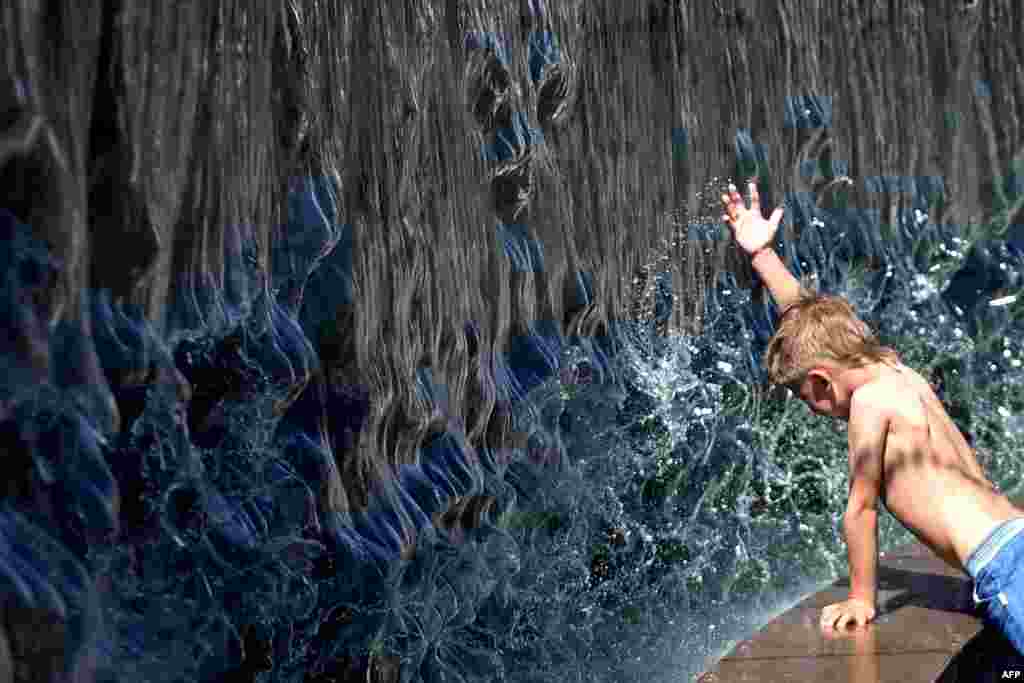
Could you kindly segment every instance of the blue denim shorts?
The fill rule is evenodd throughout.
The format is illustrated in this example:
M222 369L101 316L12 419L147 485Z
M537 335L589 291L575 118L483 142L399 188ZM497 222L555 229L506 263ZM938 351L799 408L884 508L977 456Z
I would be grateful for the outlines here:
M1024 570L1024 518L1018 518L1002 523L973 551L965 564L965 568L974 581L973 599L976 605L984 605L985 622L998 629L1011 643L1024 656Z

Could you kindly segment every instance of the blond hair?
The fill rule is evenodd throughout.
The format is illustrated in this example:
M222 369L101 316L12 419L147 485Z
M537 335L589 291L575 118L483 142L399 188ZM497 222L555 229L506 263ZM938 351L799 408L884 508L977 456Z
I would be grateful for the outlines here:
M792 386L804 380L810 370L824 362L833 363L842 368L855 368L878 362L898 362L898 355L894 349L881 344L869 326L860 319L851 304L843 297L821 294L802 283L798 300L784 311L764 354L763 361L770 383L786 386Z

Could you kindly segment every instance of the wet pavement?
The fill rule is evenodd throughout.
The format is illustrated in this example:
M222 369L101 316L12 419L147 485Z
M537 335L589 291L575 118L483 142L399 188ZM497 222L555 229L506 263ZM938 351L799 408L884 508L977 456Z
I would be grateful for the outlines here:
M879 557L878 614L867 628L849 628L844 632L824 633L819 624L822 607L847 598L850 584L846 576L779 615L748 639L740 642L710 670L697 679L701 683L759 683L827 681L831 683L985 683L989 681L1024 680L1024 660L999 633L983 624L981 611L972 606L972 582L967 575L946 565L928 549L915 541Z

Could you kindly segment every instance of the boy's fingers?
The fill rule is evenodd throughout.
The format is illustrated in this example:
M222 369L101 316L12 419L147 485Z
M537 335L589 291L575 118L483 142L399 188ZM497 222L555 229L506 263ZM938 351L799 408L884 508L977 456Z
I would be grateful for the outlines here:
M760 215L760 199L756 184L756 183L750 180L749 185L751 201L751 210Z
M783 212L783 208L778 206L773 212L770 218L770 222L777 225L781 219Z
M725 206L726 212L730 217L734 215L737 211L737 207L735 202L732 198L723 193L722 198L723 205Z

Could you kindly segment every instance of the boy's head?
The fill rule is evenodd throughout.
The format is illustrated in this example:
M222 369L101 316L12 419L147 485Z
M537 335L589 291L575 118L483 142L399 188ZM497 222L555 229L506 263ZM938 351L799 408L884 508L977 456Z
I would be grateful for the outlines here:
M771 383L786 386L804 400L814 412L843 419L848 418L850 397L857 384L848 371L882 362L899 362L895 350L880 344L871 329L859 318L851 305L841 297L819 294L802 286L800 298L783 313L764 355L764 363Z

